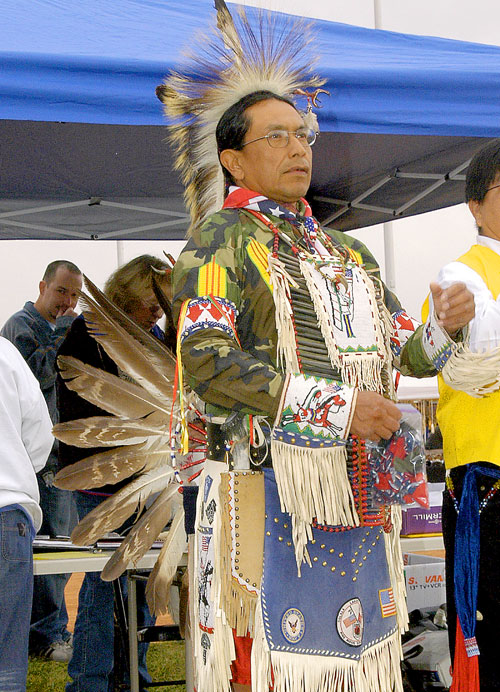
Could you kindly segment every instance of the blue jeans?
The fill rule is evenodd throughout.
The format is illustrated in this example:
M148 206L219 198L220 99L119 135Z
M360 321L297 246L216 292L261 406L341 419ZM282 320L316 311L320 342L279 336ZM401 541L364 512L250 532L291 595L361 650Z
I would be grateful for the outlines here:
M29 628L33 587L32 522L22 508L0 511L0 688L3 692L22 692L26 690L26 681L28 666L28 650Z
M81 585L73 642L73 655L68 667L68 673L72 680L66 687L66 692L111 692L113 687L114 643L114 598L113 583L101 580L99 572L87 572ZM146 603L144 583L137 583L138 623L139 628L153 625L155 620L150 614ZM74 493L80 520L103 501L103 497L78 492ZM146 666L147 643L139 645L139 672L140 684L152 681ZM123 592L126 596L126 577L120 577Z
M35 576L34 581L33 604L31 617L30 640L30 650L35 653L40 649L44 648L57 641L68 640L70 634L67 630L68 617L65 602L64 591L68 578L66 574ZM74 526L74 500L70 491L62 490L46 484L40 472L37 477L40 494L40 503L43 513L43 522L39 532L41 535L58 536L69 536Z

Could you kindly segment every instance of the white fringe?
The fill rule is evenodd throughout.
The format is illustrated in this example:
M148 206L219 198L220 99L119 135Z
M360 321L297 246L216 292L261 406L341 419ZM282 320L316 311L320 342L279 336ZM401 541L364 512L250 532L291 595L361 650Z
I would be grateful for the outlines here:
M402 509L400 505L390 505L393 529L390 533L384 532L385 548L390 580L393 590L396 607L396 616L400 634L402 634L408 630L409 622L406 598L406 587L403 562L400 539L400 535L402 526Z
M269 692L269 688L272 682L270 651L267 642L262 617L261 594L259 597L255 615L255 628L251 654L251 670L252 692Z
M462 391L471 396L477 398L483 397L499 390L500 386L500 348L495 348L482 353L476 353L470 350L469 346L465 344L460 344L454 350L451 356L442 369L441 374L445 383L454 389Z
M379 393L383 393L383 389L381 373L383 369L384 364L381 358L376 354L361 354L342 354L340 367L341 377L341 381L364 390L375 391Z
M292 528L292 537L297 565L297 573L300 578L301 574L301 567L304 562L312 568L312 563L307 548L308 541L312 540L313 536L312 531L312 526L308 523L299 520L295 514L291 514Z
M384 337L386 352L387 354L391 354L391 339L395 333L395 328L394 321L391 314L382 299L377 297L377 304L379 308L379 312L381 319L381 327ZM391 358L386 358L384 362L384 368L387 374L386 381L386 388L384 394L392 400L396 401L396 393L394 385L393 372L393 363ZM380 294L383 295L383 289L380 285ZM372 281L375 280L371 276Z
M403 692L400 663L401 657L401 647L399 631L365 651L358 661L345 659L340 657L297 654L286 652L270 651L267 643L259 604L251 658L252 692L268 692L271 679L271 667L274 675L274 692Z
M274 469L280 498L281 510L296 515L297 519L311 525L314 518L321 524L352 526L359 526L359 519L355 507L353 495L346 468L347 454L344 444L328 448L314 449L295 446L272 439L271 448Z
M279 364L286 373L296 373L300 371L297 355L297 347L292 318L293 313L291 305L290 286L298 287L297 283L287 272L284 263L270 253L268 259L268 265L273 291L273 300L275 305L276 325L278 336L278 348L277 355Z

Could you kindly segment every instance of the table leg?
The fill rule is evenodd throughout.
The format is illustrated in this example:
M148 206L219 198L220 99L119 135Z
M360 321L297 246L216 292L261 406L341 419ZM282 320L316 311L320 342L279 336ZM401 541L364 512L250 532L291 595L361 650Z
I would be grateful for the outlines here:
M137 631L138 627L137 614L137 582L129 572L127 572L128 606L128 626L129 646L130 668L130 678L131 692L139 692L138 648L138 642Z

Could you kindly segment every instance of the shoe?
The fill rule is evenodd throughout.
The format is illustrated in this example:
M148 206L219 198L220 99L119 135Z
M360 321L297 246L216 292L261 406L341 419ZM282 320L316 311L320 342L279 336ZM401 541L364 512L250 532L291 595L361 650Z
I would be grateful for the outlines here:
M59 641L53 643L47 647L39 650L34 654L36 657L57 662L69 663L73 653L73 648L71 644L63 641Z

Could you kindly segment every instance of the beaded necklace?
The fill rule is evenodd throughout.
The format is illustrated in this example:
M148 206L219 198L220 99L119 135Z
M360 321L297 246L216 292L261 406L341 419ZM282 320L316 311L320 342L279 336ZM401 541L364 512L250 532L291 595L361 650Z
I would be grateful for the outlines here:
M492 486L489 490L485 496L481 501L479 505L479 514L481 514L484 509L493 496L497 493L500 488L500 480L497 480ZM449 494L452 500L457 516L459 513L459 504L454 492L454 487L452 479L450 475L446 475L446 487Z
M340 259L345 263L349 258L349 254L346 248L342 246L336 246L320 227L309 228L304 224L299 225L303 233L302 239L305 247L299 247L297 243L274 224L263 214L257 210L249 209L244 210L260 220L274 234L273 247L273 255L277 257L280 239L289 245L294 255L301 253L306 253L312 260L318 251L313 248L317 237L329 254ZM312 217L305 217L307 221L311 218L313 227Z

